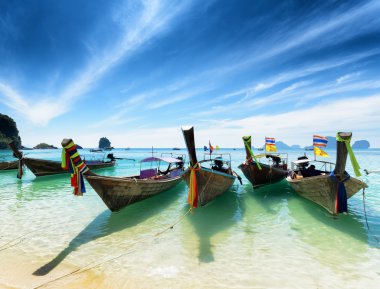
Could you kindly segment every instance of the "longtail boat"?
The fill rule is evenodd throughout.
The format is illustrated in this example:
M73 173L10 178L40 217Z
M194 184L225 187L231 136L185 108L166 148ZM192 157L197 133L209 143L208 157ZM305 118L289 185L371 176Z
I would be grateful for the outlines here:
M8 144L11 149L13 150L14 156L18 158L21 165L25 165L36 177L52 175L67 173L70 171L66 170L61 167L61 162L57 161L47 160L41 159L31 158L24 156L22 152L19 151L13 142ZM96 169L100 169L112 167L116 164L114 159L110 159L109 161L99 160L85 160L86 165L93 170Z
M237 176L231 169L231 161L225 160L224 161L223 156L228 154L218 154L217 157L209 155L211 157L198 162L196 154L194 138L194 130L193 126L188 128L182 128L184 138L188 151L190 162L189 168L183 173L183 177L187 183L189 188L189 192L188 201L191 207L203 206L224 193L232 186Z
M352 177L345 171L347 156L349 152L350 157L356 176L360 176L360 167L356 160L350 144L352 133L339 132L337 135L337 149L336 164L328 162L316 160L310 160L306 157L301 157L296 161L292 162L292 169L286 179L293 189L301 196L321 206L334 215L345 212L347 212L347 200L359 191L367 187L364 182L356 178ZM334 170L331 169L335 166Z
M182 181L181 175L183 171L183 156L175 157L168 157L164 156L160 157L150 157L143 159L140 163L140 174L131 176L121 177L101 176L92 172L81 159L78 153L74 143L71 139L64 139L61 144L67 154L70 158L71 165L74 169L74 175L81 173L111 211L118 211L123 208L134 203L138 202L166 191L175 186ZM77 182L74 178L74 193L78 195L82 193L80 190L84 185L77 175ZM144 169L142 165L156 163L158 167L152 168ZM163 171L159 170L162 163L168 164L167 170Z
M0 171L5 170L10 170L17 169L18 167L18 161L9 161L5 162L0 162Z
M264 185L274 183L285 179L288 174L288 155L284 153L270 153L260 154L255 156L251 148L251 136L245 136L242 138L245 147L246 155L246 160L241 164L238 167L254 187L258 187ZM261 159L266 159L267 161L265 164Z

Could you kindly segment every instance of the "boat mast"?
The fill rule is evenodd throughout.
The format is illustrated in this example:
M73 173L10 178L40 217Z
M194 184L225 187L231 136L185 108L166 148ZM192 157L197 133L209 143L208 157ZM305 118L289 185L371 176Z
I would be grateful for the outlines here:
M194 129L191 125L191 127L184 127L183 126L182 131L187 149L188 151L190 162L190 166L193 167L198 162L197 160L195 147L194 134Z
M348 152L347 149L345 142L339 141L337 141L337 148L336 165L334 170L334 174L343 177L345 170ZM341 138L347 140L351 138L352 134L351 132L341 132L339 133L338 133Z
M9 148L10 147L14 154L17 159L21 159L23 157L23 153L19 151L13 141L9 143L8 144Z
M252 157L251 156L251 155L248 149L248 147L251 148L251 136L243 136L244 146L246 153L246 158L247 160Z

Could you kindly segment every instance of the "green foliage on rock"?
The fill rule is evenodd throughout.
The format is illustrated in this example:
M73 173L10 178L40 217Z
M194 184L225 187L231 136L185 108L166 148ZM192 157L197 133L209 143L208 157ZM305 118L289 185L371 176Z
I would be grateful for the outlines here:
M7 144L12 141L13 141L19 149L21 146L21 140L17 126L14 120L10 117L6 115L0 113L0 149L3 149L8 148Z

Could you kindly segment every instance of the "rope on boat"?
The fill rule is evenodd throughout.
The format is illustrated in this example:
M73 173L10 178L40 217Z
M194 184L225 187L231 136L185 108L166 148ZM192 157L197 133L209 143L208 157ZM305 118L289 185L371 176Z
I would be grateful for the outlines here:
M137 250L132 250L123 253L119 255L103 261L96 264L92 266L89 266L94 263L92 262L88 263L88 264L81 268L76 269L71 272L58 277L54 279L50 280L35 287L32 288L34 289L41 288L47 285L55 282L71 275L79 274L90 270L94 268L98 267L105 263L113 261L117 259L133 252Z
M365 201L365 188L363 188L363 208L365 217L366 225L369 233L370 229L367 216ZM376 240L378 243L379 244L380 244L380 240L374 235L373 235Z
M0 170L6 170L10 168L13 164L9 163L8 166L1 169ZM16 169L16 168L15 167L15 169Z
M380 173L380 170L376 170L370 171L366 169L364 169L364 171L366 174L367 175L371 173Z
M56 278L43 283L35 287L32 288L34 289L41 288L47 285L62 279L69 276L79 274L90 270L100 266L108 262L111 262L117 259L134 252L138 250L136 249L132 249L118 255L97 263L91 262L84 266L80 268L73 270L73 271L63 275ZM179 217L179 218L174 224L159 232L154 235L153 238L149 237L146 238L139 241L137 241L129 246L130 247L131 247L137 244L142 243L153 240L167 231L174 228L174 226L175 226L181 222L191 211L192 213L192 207L190 207L188 211L186 213Z
M6 250L19 244L26 238L26 236L32 233L40 231L45 229L56 225L60 225L65 223L67 222L60 222L62 223L57 223L51 224L42 228L37 228L39 229L32 230L22 235L15 238L0 246L0 252ZM19 240L18 242L14 243L12 243L16 241Z
M188 211L184 214L172 225L168 227L162 231L157 233L156 235L155 233L155 237L156 237L162 234L170 229L172 229L178 224L192 211L192 207L190 207Z
M363 195L362 193L363 197L363 204L364 214L365 216L366 224L368 231L370 230L368 222L366 210L365 199L365 188L363 188Z

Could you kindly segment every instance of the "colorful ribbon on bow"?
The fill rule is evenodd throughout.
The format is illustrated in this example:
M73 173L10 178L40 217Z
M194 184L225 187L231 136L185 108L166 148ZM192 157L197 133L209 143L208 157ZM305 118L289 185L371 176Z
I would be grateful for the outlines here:
M61 163L62 168L66 170L69 169L71 173L71 185L74 189L74 195L81 196L86 192L84 182L83 174L89 170L85 163L82 160L73 141L69 141L71 142L62 149L62 165Z
M190 173L189 187L188 194L188 202L191 207L191 209L194 208L196 208L198 203L198 189L197 184L196 171L200 171L201 169L200 165L197 162L192 168L190 165L189 169Z
M336 213L340 213L347 212L347 194L344 183L345 182L350 179L350 175L348 173L347 176L342 180L340 180L335 176L333 170L330 174L330 178L336 182L337 182L337 186L336 197L335 207Z
M350 146L351 137L348 139L344 139L340 137L339 133L338 131L336 138L337 141L344 142L345 144L350 157L351 162L356 176L358 177L361 176L360 170L360 166L356 159L356 158L352 149L351 144Z

